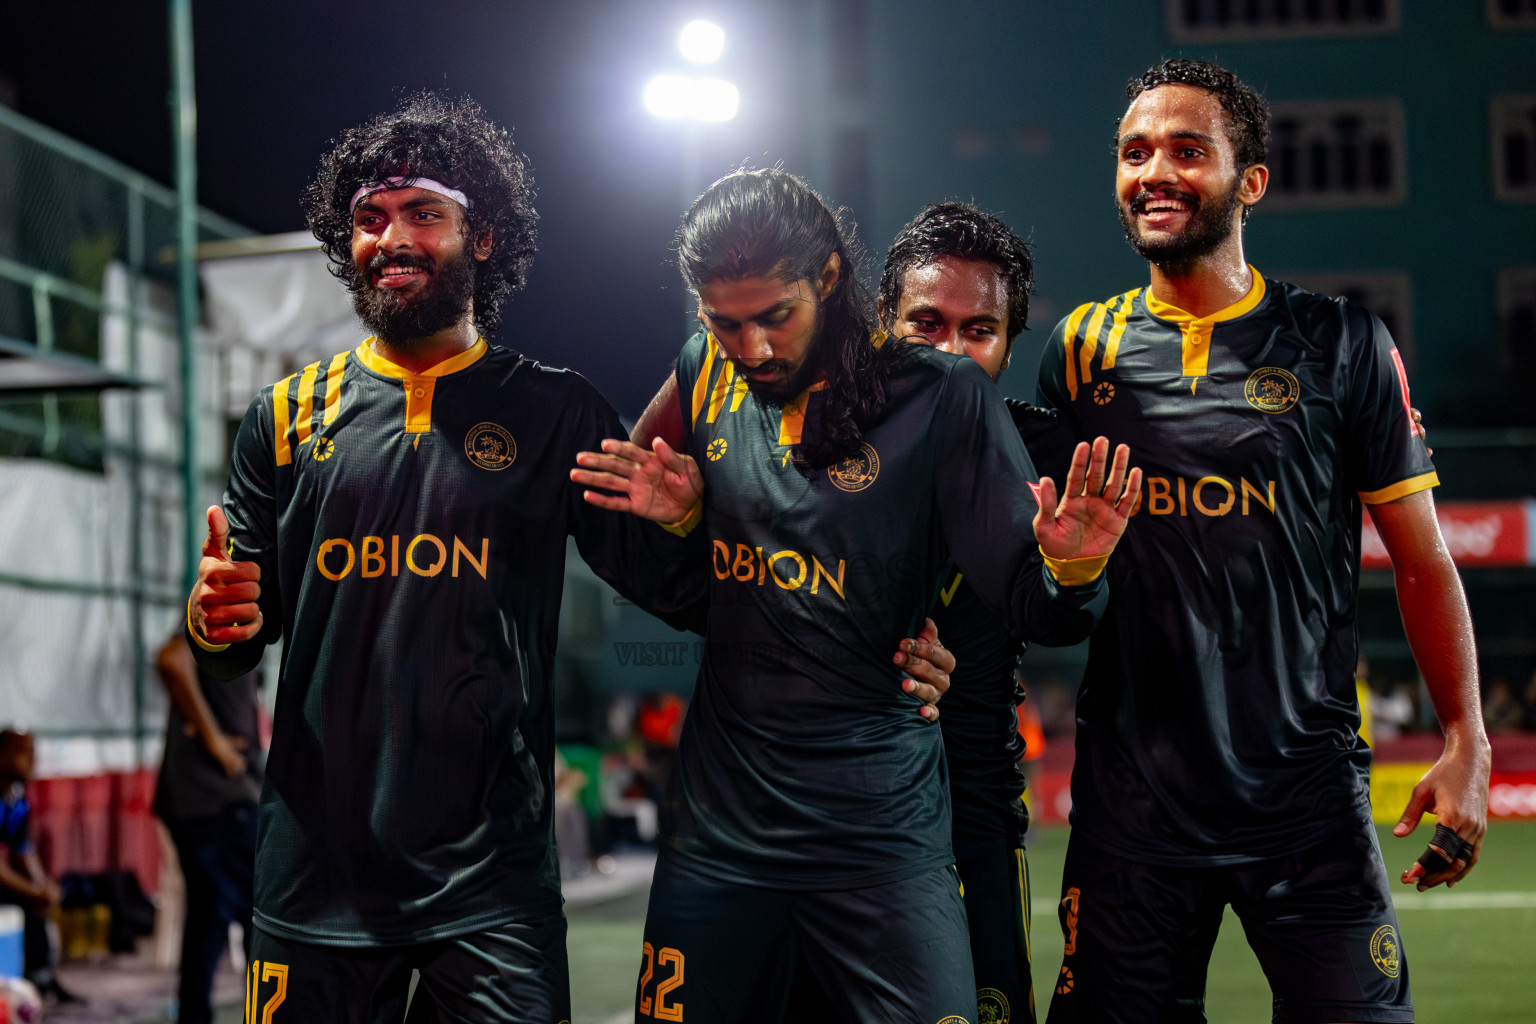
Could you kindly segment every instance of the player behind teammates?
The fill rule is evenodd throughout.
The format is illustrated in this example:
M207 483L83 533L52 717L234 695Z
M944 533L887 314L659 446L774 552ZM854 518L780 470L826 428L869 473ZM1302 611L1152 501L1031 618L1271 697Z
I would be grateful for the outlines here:
M874 317L856 282L848 233L807 184L779 169L730 174L710 187L686 214L677 239L684 278L697 295L703 330L686 344L675 368L685 455L658 438L651 452L617 439L581 457L575 480L627 494L590 496L596 504L674 519L677 529L702 526L713 552L707 647L665 809L662 848L650 899L636 1011L643 1018L694 1022L779 1020L784 1008L786 966L800 953L844 1018L863 1021L970 1019L977 1005L967 931L950 849L950 814L940 734L924 728L893 689L886 651L933 601L951 555L993 614L1030 639L1069 643L1086 635L1103 603L1102 568L1123 525L1139 477L1122 446L1109 467L1107 442L1079 446L1060 498L1049 478L1031 493L1032 468L994 385L976 363L917 346L873 343Z
M1030 969L1030 899L1024 841L1030 818L1022 799L1024 742L1018 727L1018 706L1024 697L1014 676L1022 648L1003 622L986 607L959 571L947 577L931 614L956 662L940 722L950 779L954 859L963 887L975 972L979 1020L1034 1021L1035 1012ZM886 255L878 302L882 327L893 337L974 359L995 383L1008 367L1015 338L1025 328L1034 267L1028 245L999 220L966 203L946 202L927 206L899 232ZM1027 403L1005 397L1004 402L1035 466L1046 475L1059 476L1072 456L1073 439L1058 417Z
M966 911L975 976L978 1021L1036 1020L1031 978L1029 878L1023 840L1030 820L1022 798L1025 782L1020 760L1026 752L1017 717L1023 694L1014 677L1022 646L966 583L961 572L949 574L930 613L956 662L941 719L952 809L952 843ZM1009 364L1015 339L1025 326L1034 267L1028 245L996 218L966 203L945 202L926 206L897 235L886 255L877 305L881 327L891 337L974 359L995 383ZM1053 476L1070 460L1074 439L1055 414L1012 398L1003 398L1034 465ZM788 1019L802 1021L837 1019L824 994L798 976Z
M1042 361L1039 392L1078 433L1134 439L1147 488L1113 565L1113 603L1093 638L1079 700L1073 824L1059 908L1067 952L1050 1010L1050 1021L1202 1021L1206 968L1225 904L1234 908L1273 988L1275 1021L1412 1021L1407 969L1368 799L1369 750L1357 734L1359 712L1354 685L1362 502L1391 554L1404 628L1445 734L1444 753L1414 790L1394 833L1405 836L1429 810L1440 822L1429 850L1401 878L1421 889L1462 878L1476 861L1486 827L1489 746L1482 727L1472 629L1457 575L1438 530L1430 489L1438 479L1410 415L1403 363L1381 321L1361 307L1265 278L1244 261L1241 224L1265 193L1268 110L1261 97L1223 68L1195 61L1170 59L1132 81L1116 137L1116 200L1128 239L1150 266L1150 286L1075 309L1055 330Z
M590 385L573 372L545 367L479 337L500 324L502 302L522 285L536 245L530 173L509 137L473 104L424 93L340 137L304 196L308 221L374 337L261 391L236 438L224 511L209 509L210 534L188 610L199 664L224 679L253 666L266 643L286 642L268 772L260 807L252 958L247 979L247 1012L303 1020L399 1021L413 970L421 971L415 1002L444 1020L556 1022L570 1018L563 915L552 832L553 734L549 688L568 534L595 571L642 607L679 622L703 596L703 546L586 505L564 475L575 454L620 429L619 419Z

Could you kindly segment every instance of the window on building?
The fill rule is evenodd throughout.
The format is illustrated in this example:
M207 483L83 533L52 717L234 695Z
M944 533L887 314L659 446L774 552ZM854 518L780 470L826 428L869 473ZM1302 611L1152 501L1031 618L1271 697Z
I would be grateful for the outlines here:
M1389 331L1410 373L1416 364L1413 330L1411 278L1408 273L1399 271L1344 271L1340 272L1304 272L1278 275L1283 279L1313 292L1342 298L1363 306L1378 317Z
M1490 24L1497 29L1536 29L1536 0L1488 0L1488 16Z
M1536 392L1536 266L1504 268L1498 273L1497 296L1500 330L1500 370L1514 395L1521 396L1526 416L1531 416L1536 410L1531 408L1530 395Z
M1272 104L1272 129L1269 161L1270 179L1264 209L1309 209L1399 205L1407 195L1403 110L1397 101L1342 101L1330 102Z
M1494 97L1491 103L1491 126L1496 195L1505 201L1528 202L1536 201L1536 95L1506 95Z
M1400 24L1399 0L1165 0L1166 20L1170 34L1175 40L1194 42L1252 39L1273 39L1305 36L1378 34L1397 30Z

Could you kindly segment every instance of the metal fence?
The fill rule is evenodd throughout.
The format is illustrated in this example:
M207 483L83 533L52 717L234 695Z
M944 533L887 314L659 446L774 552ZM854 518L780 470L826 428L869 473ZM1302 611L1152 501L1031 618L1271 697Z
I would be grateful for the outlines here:
M145 670L183 598L183 465L175 290L175 192L43 125L0 105L0 338L36 347L36 352L88 359L142 383L138 389L98 393L30 393L9 397L0 389L0 469L7 491L25 493L25 505L13 496L0 529L0 644L10 655L0 659L0 719L27 722L41 738L93 736L131 742L135 762L159 693L146 694ZM194 402L200 449L192 453L202 487L215 494L222 474L224 427L220 389L199 386ZM250 230L202 209L197 221L202 241L245 237ZM209 352L197 357L199 380L215 380Z

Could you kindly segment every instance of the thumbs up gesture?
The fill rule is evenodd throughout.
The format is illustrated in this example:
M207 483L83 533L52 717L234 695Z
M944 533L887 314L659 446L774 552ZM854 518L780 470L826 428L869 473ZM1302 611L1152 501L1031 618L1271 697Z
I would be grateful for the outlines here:
M208 535L203 547L197 580L189 604L189 621L192 629L209 644L220 645L241 642L255 637L262 627L263 619L257 601L260 594L260 566L252 561L235 562L230 559L227 519L221 507L212 505L207 511Z

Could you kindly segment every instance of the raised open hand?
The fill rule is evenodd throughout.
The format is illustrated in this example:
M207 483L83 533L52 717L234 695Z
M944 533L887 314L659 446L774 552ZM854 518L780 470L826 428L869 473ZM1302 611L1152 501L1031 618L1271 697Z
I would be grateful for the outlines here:
M1037 540L1044 554L1059 561L1109 555L1124 531L1139 494L1143 471L1138 467L1128 471L1129 447L1122 444L1116 448L1112 465L1108 461L1109 441L1101 435L1091 444L1079 443L1074 453L1065 488L1059 500L1055 483L1050 477L1042 478L1038 490L1039 510L1033 523Z
M601 442L602 452L579 452L577 458L578 467L570 472L572 481L586 488L599 488L612 494L590 489L583 492L584 501L602 508L627 512L662 523L674 523L683 520L702 499L704 479L694 459L676 452L661 437L653 439L651 451L625 440L607 439Z

